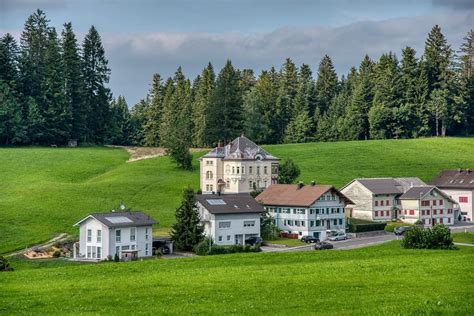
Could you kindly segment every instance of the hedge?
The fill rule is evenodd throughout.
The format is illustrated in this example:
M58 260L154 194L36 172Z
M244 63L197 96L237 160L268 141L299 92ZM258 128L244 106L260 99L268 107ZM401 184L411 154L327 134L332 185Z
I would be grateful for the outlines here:
M352 233L356 233L374 231L380 231L385 229L386 223L372 223L356 224L352 224L352 223L347 225L348 229L348 231Z

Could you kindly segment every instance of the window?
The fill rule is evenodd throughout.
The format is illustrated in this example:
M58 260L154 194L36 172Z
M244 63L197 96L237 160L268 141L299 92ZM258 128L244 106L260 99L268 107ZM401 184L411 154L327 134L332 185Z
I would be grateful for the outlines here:
M249 166L249 174L252 174L253 168L252 166Z
M253 189L253 184L252 180L249 180L249 189Z
M148 227L146 227L145 230L145 238L147 241L149 237L148 232Z
M437 210L433 210L433 215L436 215L437 214Z
M448 214L452 214L452 209L448 209Z
M314 227L314 221L310 221L310 227Z
M380 205L383 206L384 206L384 201L382 201L384 200L380 201Z
M232 174L235 174L235 167L233 165L232 170Z
M228 174L230 173L230 166L228 165L227 164L225 168L226 172L225 170L226 174Z
M149 245L147 242L145 245L145 255L148 256L149 249Z
M379 216L378 215L378 211L375 211L375 217Z
M245 166L242 166L242 174L245 174Z
M321 226L321 221L320 220L316 220L316 226Z
M130 248L130 246L129 245L126 245L122 246L122 251L127 250L131 249Z
M219 222L219 228L222 229L230 228L231 226L231 222L229 221L223 221Z
M413 210L409 210L409 215L414 215L415 213L415 211Z
M301 226L304 227L305 227L305 222L303 221L301 221Z
M425 214L425 210L422 210L421 212L423 217Z
M92 231L93 230L89 229L87 231L87 242L91 242L92 240Z
M440 223L442 224L444 220L444 218L440 218Z
M422 201L421 204L423 206L429 206L429 201Z
M389 206L390 205L390 201L388 200L386 200L386 206Z
M206 174L206 179L209 179L207 180L212 179L213 179L213 172L211 171L207 171Z
M226 188L229 189L230 187L230 182L228 179L226 182Z
M433 206L436 206L437 204L436 200L433 200L432 203Z
M466 197L460 196L459 198L459 202L462 203L468 203L468 197Z
M343 223L343 219L339 219L339 225L342 225Z
M135 245L131 245L131 250L135 250L136 249Z
M229 235L227 235L227 241L230 241L231 240L231 236Z
M378 206L378 201L376 199L375 203L375 206Z
M451 223L451 218L448 218L448 223Z
M101 247L97 247L97 258L100 259L101 257Z
M135 241L136 237L136 230L135 228L131 228L130 231L130 241Z
M222 236L218 236L218 241L221 242L222 242L223 239Z
M441 211L438 213L442 215L443 213L443 209L438 210Z
M443 200L439 200L439 205L443 205L444 201L443 203Z
M91 249L92 247L92 258L97 258L96 251L96 246L92 246Z
M119 255L120 255L120 246L116 246L116 254Z
M97 230L97 242L101 242L101 236L102 238L101 234L101 230Z
M264 166L264 174L267 174L267 166Z
M337 219L333 219L333 224L336 225L337 225Z
M121 230L116 230L116 242L119 242L120 244L121 240Z
M255 221L244 221L244 227L254 227L255 225Z
M430 215L430 210L426 210L426 215Z
M260 166L257 166L257 175L261 174L260 173Z
M237 174L240 174L240 168L238 165L236 169L237 170Z
M91 258L91 246L87 246L87 258Z

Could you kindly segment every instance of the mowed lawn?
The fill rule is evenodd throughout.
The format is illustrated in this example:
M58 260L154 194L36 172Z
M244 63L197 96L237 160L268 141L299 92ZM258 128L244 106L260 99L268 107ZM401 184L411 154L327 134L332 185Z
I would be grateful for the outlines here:
M474 262L474 247L462 247L455 251L429 250L406 250L401 248L397 240L386 244L357 250L283 253L252 253L167 260L163 259L154 259L141 262L92 264L23 269L0 275L0 315L32 314L78 314L82 313L103 314L174 314L178 315L199 314L226 315L230 314L291 315L304 314L363 315L419 315L434 314L471 315L474 311L474 272L469 263Z
M121 201L133 209L146 211L161 223L156 227L165 233L174 221L174 212L179 203L183 188L190 186L197 189L199 185L198 158L200 154L194 154L194 171L180 171L167 157L163 157L127 163L128 153L121 149L96 147L92 148L0 148L0 254L23 248L29 245L50 239L56 234L63 232L77 234L77 229L71 226L78 220L92 211L106 211L118 206ZM264 146L268 151L282 159L293 158L302 170L301 179L307 183L311 180L340 187L356 177L417 176L427 182L444 168L474 168L474 138L428 138L430 139L365 141L279 145Z

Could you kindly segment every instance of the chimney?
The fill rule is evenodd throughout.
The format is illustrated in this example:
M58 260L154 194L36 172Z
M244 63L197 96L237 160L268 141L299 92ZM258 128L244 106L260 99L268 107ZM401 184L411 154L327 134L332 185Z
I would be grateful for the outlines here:
M311 182L311 186L315 186L316 185L316 181L314 180L312 181Z
M466 170L467 174L470 174L471 170L469 168L467 169Z
M304 183L303 182L299 182L298 185L298 189L300 189L304 187Z

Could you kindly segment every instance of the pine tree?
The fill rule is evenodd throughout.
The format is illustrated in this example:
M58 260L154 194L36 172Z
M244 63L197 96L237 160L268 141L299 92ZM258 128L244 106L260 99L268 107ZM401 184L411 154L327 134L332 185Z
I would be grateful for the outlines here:
M27 123L27 133L31 143L35 145L37 144L46 143L47 139L45 139L46 135L45 126L46 121L40 109L34 98L28 96L27 103L28 110Z
M215 87L215 75L213 67L211 63L208 63L207 67L203 69L203 70L196 85L195 97L193 103L193 115L194 127L193 144L198 147L203 147L211 145L209 141L209 128L208 124L209 118L208 118Z
M424 54L427 77L428 77L429 90L430 94L434 89L446 89L449 82L449 69L453 53L444 36L441 31L441 28L437 25L435 25L429 34L425 44L425 50Z
M106 141L108 143L118 145L131 145L131 136L133 133L132 126L131 117L126 100L123 96L117 96L119 97L111 101L111 116L107 132L108 133Z
M163 104L163 87L161 77L159 74L154 74L153 79L152 85L150 93L150 103L146 111L146 122L144 125L143 130L144 144L147 146L160 146L160 128L162 120Z
M149 104L149 99L147 96L145 99L141 99L138 103L134 105L131 111L132 134L130 138L132 145L144 146L144 127L147 121L147 115Z
M316 83L316 103L322 113L326 112L333 98L337 92L337 86L338 82L337 75L334 68L331 58L326 54L322 59L319 65Z
M284 132L293 115L293 111L298 84L298 69L290 58L287 58L279 74L279 84L278 97L276 101L275 111L272 124L274 132L273 138L275 139L275 142L280 142L283 140Z
M216 86L209 111L209 142L214 144L221 140L224 141L229 141L239 135L243 130L243 122L242 95L239 82L239 77L230 60L228 60L223 68L220 72L216 81Z
M287 159L281 164L279 168L278 183L283 184L289 184L294 183L300 174L300 169L292 159Z
M263 129L262 143L276 143L279 141L278 136L280 132L276 130L278 120L278 116L276 110L276 106L278 97L279 83L279 75L273 67L268 71L262 71L262 72L257 81L255 87L258 91L260 107L263 114L262 121L262 131Z
M307 110L303 110L294 118L290 122L287 126L284 137L283 142L288 143L301 143L308 142L312 140L312 129L313 131L312 121Z
M462 132L466 135L470 135L474 134L474 31L470 29L461 46L458 59L459 61L458 75L459 85L459 90L455 100L459 105L460 113L461 111Z
M181 206L176 211L176 223L172 226L171 236L174 246L178 249L185 251L190 251L204 238L203 233L203 228L200 222L200 218L196 204L196 200L194 192L191 188L188 188L183 191Z
M70 130L70 135L71 139L80 140L84 140L87 134L87 117L88 115L87 106L84 101L84 87L81 66L81 58L78 47L77 40L72 28L72 24L70 22L64 24L64 28L61 35L61 44L62 56L61 61L64 79L65 98L67 109L71 116L69 124L71 125Z
M86 140L99 143L104 141L107 133L107 124L109 123L110 113L109 103L111 98L110 91L106 86L109 80L110 70L108 67L108 62L105 56L105 51L102 45L101 37L94 26L92 26L84 39L82 51L83 51L82 59L83 71L82 69L85 87L85 91L84 96L88 113L88 132Z
M4 81L9 87L11 93L15 93L19 74L18 71L18 59L19 49L17 44L13 36L9 32L0 39L0 81Z
M428 102L428 106L433 116L435 123L435 135L438 136L441 134L444 136L443 130L447 127L445 127L446 121L446 117L448 113L448 104L446 98L447 94L446 90L434 89L430 96L430 101Z

